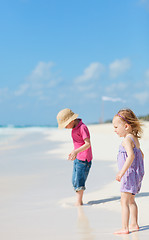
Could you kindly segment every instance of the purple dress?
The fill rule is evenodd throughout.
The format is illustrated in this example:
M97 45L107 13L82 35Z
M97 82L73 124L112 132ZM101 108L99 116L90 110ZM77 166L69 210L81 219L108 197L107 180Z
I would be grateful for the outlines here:
M135 146L133 150L134 152L135 157L131 165L125 173L121 179L121 186L120 191L123 192L128 192L134 194L138 193L140 191L141 185L142 180L144 175L144 163L142 155L141 150L137 148L135 143L134 139L131 138L134 143ZM122 145L120 145L119 150L118 156L117 158L118 162L118 166L119 170L121 170L125 162L127 157L127 153L125 149Z

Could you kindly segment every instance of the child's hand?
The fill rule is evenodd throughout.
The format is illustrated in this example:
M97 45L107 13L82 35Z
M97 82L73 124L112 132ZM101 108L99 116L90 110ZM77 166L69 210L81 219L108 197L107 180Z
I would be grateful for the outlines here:
M74 161L76 158L77 154L74 149L69 155L68 158L68 160Z
M121 172L119 172L116 176L116 180L120 182L122 177Z

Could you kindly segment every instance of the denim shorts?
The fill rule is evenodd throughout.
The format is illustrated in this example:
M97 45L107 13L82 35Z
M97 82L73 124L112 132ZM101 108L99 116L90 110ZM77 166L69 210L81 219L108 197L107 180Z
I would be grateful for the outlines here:
M85 187L85 183L88 175L92 164L92 161L88 162L87 160L85 161L78 160L77 158L76 158L73 163L73 167L72 182L74 189L76 192L81 190L85 190L86 189Z

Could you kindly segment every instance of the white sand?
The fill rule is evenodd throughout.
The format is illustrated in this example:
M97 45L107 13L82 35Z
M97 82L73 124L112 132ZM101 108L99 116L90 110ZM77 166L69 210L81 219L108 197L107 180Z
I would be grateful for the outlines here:
M0 129L0 134L2 137L0 140L0 190L1 194L0 203L0 239L5 240L35 240L61 240L74 240L119 239L123 239L144 240L149 238L149 192L148 188L149 176L148 174L149 164L148 158L149 154L149 123L145 123L144 131L144 135L141 141L141 146L145 156L145 176L143 182L141 191L136 197L139 209L139 223L141 228L140 232L132 233L126 236L116 236L112 233L121 227L121 213L119 183L115 181L115 177L117 170L116 158L119 144L122 141L114 134L112 124L95 125L89 126L91 137L94 159L90 174L87 183L87 189L84 195L84 201L85 205L82 207L74 207L75 195L71 185L72 163L66 159L72 148L72 142L69 130L63 130L44 128L14 129Z

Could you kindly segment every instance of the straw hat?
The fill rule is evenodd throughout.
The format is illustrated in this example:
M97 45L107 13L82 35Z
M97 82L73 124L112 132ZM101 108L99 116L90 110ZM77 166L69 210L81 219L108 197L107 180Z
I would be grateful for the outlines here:
M62 110L58 113L57 117L58 127L59 128L65 128L71 121L75 120L78 116L78 114L76 114L73 112L71 111L73 110L67 108Z

